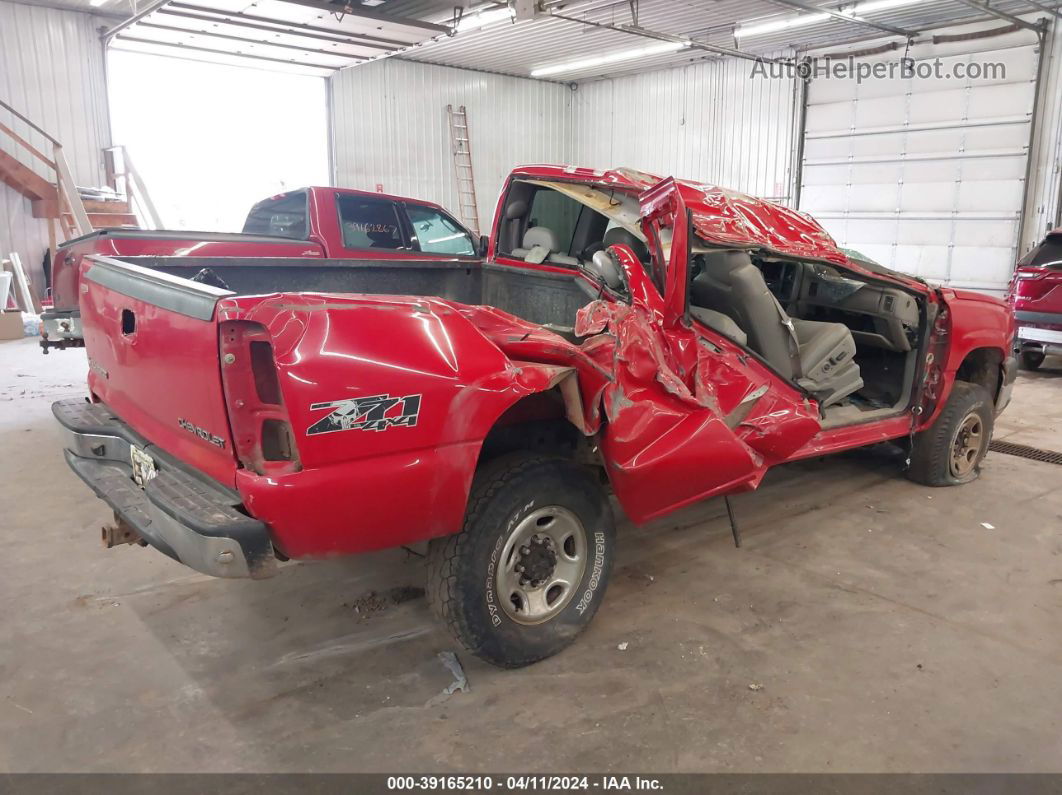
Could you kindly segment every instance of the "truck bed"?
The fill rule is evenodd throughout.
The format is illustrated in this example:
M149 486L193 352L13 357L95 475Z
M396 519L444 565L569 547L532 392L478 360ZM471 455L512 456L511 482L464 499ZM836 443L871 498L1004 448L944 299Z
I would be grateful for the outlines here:
M576 274L525 270L479 262L427 260L371 260L282 258L119 256L114 259L230 290L239 295L253 295L286 292L433 296L466 304L494 306L531 322L563 329L573 326L577 311L593 297L582 288Z

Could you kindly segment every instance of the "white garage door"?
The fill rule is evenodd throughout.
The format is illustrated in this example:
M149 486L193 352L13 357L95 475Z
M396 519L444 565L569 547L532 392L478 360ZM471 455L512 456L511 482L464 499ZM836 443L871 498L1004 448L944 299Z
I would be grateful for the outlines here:
M863 80L816 77L809 86L800 207L819 219L841 245L855 249L889 267L938 283L1001 295L1005 291L1016 259L1021 209L1026 173L1038 54L1034 35L1027 30L990 38L956 43L914 45L909 55L922 65L939 58L939 76ZM1006 70L979 79L943 77L963 69L966 76L981 63L1001 64ZM862 59L866 63L898 61L902 51Z

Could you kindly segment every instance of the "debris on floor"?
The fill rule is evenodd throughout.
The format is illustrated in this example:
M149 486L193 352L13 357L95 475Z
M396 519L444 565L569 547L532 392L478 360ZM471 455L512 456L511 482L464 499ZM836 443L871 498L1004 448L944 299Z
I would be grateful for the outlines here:
M750 683L747 688L752 691L758 691L762 690L764 686L758 683Z
M343 606L351 608L359 616L369 616L424 596L425 592L423 588L411 586L398 586L381 593L371 591Z
M437 705L458 691L469 692L470 688L467 678L455 653L451 651L439 652L438 657L446 668L453 674L454 680L440 693L428 701L427 706Z
M986 522L981 522L981 526L986 529L991 530L995 529L994 525L991 524Z
M621 651L626 651L628 647L629 643L627 641L623 641L625 642L622 642L617 645L617 649Z

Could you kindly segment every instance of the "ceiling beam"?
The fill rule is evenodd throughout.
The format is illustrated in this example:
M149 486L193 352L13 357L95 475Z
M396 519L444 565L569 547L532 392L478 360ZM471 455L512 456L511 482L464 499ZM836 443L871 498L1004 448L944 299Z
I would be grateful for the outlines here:
M332 72L337 71L337 67L329 65L323 65L266 56L220 50L206 47L147 39L126 35L120 35L120 40L156 46L168 47L176 49L209 53L219 55L280 63L289 66L302 66Z
M307 38L355 47L386 51L390 51L392 47L386 45L361 41L344 37L340 34L327 34L304 30L302 26L291 23L275 23L283 27L273 27L269 25L256 23L244 20L237 13L231 16L217 17L178 10L171 8L159 9L158 14L186 19L191 19L218 24L224 24L236 27L262 31L284 35Z
M348 0L344 3L338 4L331 3L326 0L282 0L282 2L313 8L331 13L361 18L383 23L416 28L438 34L451 34L451 28L447 26L409 17L397 16L370 10L364 6L355 4L355 0Z
M555 11L548 11L549 16L553 18L592 27L610 30L660 41L683 43L691 49L706 51L719 55L724 55L766 63L781 62L788 62L792 59L777 59L763 57L739 50L722 46L709 44L678 36L654 31L640 27L617 25L587 20L569 16Z
M770 0L776 4L784 7L798 9L816 13L826 14L836 19L873 28L885 32L910 38L914 38L915 32L878 22L874 22L852 14L845 14L833 9L817 6L803 0Z
M1031 23L1018 17L991 7L988 3L981 0L958 0L966 5L1007 21L1024 28L1034 31L1038 34L1041 32L1041 27L1035 23Z
M1062 18L1062 11L1058 6L1052 7L1035 0L1024 0L1025 3L1047 13L1053 14L1057 17Z
M305 30L357 38L390 46L388 48L407 46L406 42L394 39L383 38L378 36L303 23L290 22L269 17L251 14L244 11L236 12L221 12L211 8L180 2L170 2L170 8L222 15L226 17L237 17L263 23L291 26Z
M162 30L190 35L198 35L227 40L245 44L294 50L301 52L307 52L343 60L359 62L366 60L365 56L353 56L348 54L289 44L259 40L250 39L214 31L197 30L141 21L136 30L146 28Z
M118 33L134 24L150 14L166 5L171 0L156 0L145 6L142 10L131 16L120 23L104 31L100 36L106 46Z

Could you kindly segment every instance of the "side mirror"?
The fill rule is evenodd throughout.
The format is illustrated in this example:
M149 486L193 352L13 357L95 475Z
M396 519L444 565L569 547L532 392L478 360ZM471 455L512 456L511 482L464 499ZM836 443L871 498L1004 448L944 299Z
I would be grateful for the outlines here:
M594 253L588 270L602 281L606 287L615 291L623 289L624 285L623 275L618 262L608 251L604 250Z
M479 256L484 257L486 256L489 249L489 237L485 235L481 235L477 242L477 252Z

